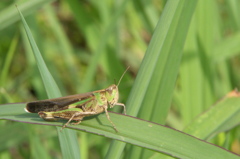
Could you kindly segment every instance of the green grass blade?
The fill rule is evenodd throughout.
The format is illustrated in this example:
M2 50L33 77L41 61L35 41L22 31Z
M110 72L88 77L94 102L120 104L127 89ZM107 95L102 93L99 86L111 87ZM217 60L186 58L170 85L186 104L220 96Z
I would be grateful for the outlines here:
M1 1L0 10L1 33L0 40L0 103L8 103L32 101L39 99L48 99L47 94L38 70L36 61L18 13L14 5L17 4L26 20L49 71L63 95L69 95L102 89L113 83L116 83L126 67L130 66L119 87L120 102L126 104L128 114L144 120L153 121L159 124L165 123L165 114L167 117L166 124L171 127L197 137L234 153L240 154L240 135L238 101L235 97L222 97L235 88L240 89L240 60L239 56L240 50L240 20L238 16L240 12L240 0L216 1L205 0L198 1L194 12L185 42L182 37L187 28L181 24L189 23L189 11L193 9L190 5L196 1L186 1L182 14L179 4L182 0L149 1L143 0L135 1L80 1L76 0L64 1L56 1L48 6L42 6L53 0L19 0L17 1ZM142 134L140 130L146 123L140 123L128 118L110 112L110 116L120 131L120 135L114 138L109 136L115 132L103 113L95 116L85 117L81 124L72 128L78 135L77 142L81 147L73 152L80 152L80 158L106 158L106 154L110 152L109 158L136 158L140 159L151 158L169 159L168 153L178 156L182 147L172 147L177 142L189 145L193 141L168 140L167 149L154 151L153 139L149 139L146 130ZM70 141L71 146L59 140L56 129L68 121L61 120L57 122L46 122L34 114L20 118L19 113L14 111L15 107L8 104L9 108L0 106L0 144L0 158L61 158L65 157L64 147L79 147L72 144L67 135L60 139ZM150 130L160 145L163 140L161 136L175 139L173 134L168 135ZM28 117L30 124L1 119L9 116L14 116L20 120ZM130 126L139 128L129 129L142 136L136 138L124 131ZM183 149L185 157L197 155L196 151L188 152ZM211 149L207 151L200 149L205 154L209 153L218 154L217 150ZM137 75L137 79L134 86L135 93L129 96L131 88ZM120 136L128 142L122 140L111 145L112 139L116 140ZM97 64L97 71L88 72L90 67ZM20 40L14 42L15 35L20 30ZM117 106L109 111L119 112L123 108ZM43 121L38 124L52 124L52 126L32 124L36 121ZM89 85L84 90L83 76ZM182 43L185 43L183 53L179 53ZM156 27L161 14L162 25ZM173 91L170 85L176 81L176 86ZM180 56L182 56L181 64L176 70ZM106 29L112 24L112 28L106 35ZM99 58L93 57L100 52ZM172 103L168 112L169 101ZM145 137L151 142L143 141ZM117 13L121 13L118 17L114 18ZM178 69L177 82L175 76ZM66 132L70 128L66 128L62 133ZM92 75L86 77L86 72ZM141 146L135 146L141 141ZM128 3L121 8L124 2ZM84 129L82 132L75 129ZM27 114L21 110L22 115ZM216 159L219 156L211 156ZM157 135L160 135L160 142ZM117 144L122 141L123 144Z
M239 96L238 92L233 91L233 92L212 107L206 112L194 120L189 126L185 128L184 132L185 132L199 138L204 140L208 139L212 137L218 133L225 131L227 131L240 124L240 113L239 100Z
M240 14L239 7L240 4L238 0L228 0L230 1L226 1L227 5L228 8L232 19L233 19L233 22L232 23L235 29L239 29L240 28L240 24L239 15Z
M7 57L5 61L4 59L4 64L2 70L1 69L0 83L0 87L3 87L5 84L8 74L11 62L12 62L13 56L16 49L19 38L19 34L16 34L12 41L11 46L8 53L7 52Z
M18 3L15 3L0 12L0 30L4 29L5 28L19 20L20 20L20 16L19 18L18 13L16 10L15 5L17 4L19 8L23 13L25 15L29 14L35 11L40 7L45 4L49 3L54 0L35 0L31 1L27 0L20 0L22 1L18 1Z
M59 21L57 18L57 16L53 7L49 5L48 5L45 10L48 18L49 24L51 26L51 30L54 34L59 42L59 45L61 52L60 52L64 60L64 66L68 69L65 71L69 73L68 74L69 77L75 85L78 85L80 83L77 77L79 77L79 69L81 68L76 67L78 62L79 64L80 62L78 58L77 59L74 53L75 53L71 45L71 43L68 39L67 35L64 32L63 26L62 28Z
M141 111L139 117L145 119L151 119L152 121L164 123L169 109L173 91L177 75L182 54L181 52L183 47L186 36L191 18L196 5L196 1L192 1L190 4L188 1L182 0L177 3L174 1L169 1L165 7L161 17L156 28L142 63L138 74L129 98L127 104L127 112L131 115L136 116L141 106ZM113 142L110 148L116 151L108 151L107 157L110 158L114 157L119 158L122 152L117 150L122 146L118 146L120 145L125 146L125 143Z
M144 18L142 19L146 22L143 23L146 24L149 31L152 32L154 30L156 23L158 20L158 14L156 8L154 8L151 1L139 0L141 1L133 1L134 5L134 7L136 7L140 15L141 14ZM149 7L144 7L147 6Z
M61 94L58 87L55 82L46 65L34 40L29 28L25 20L20 11L19 11L22 21L31 45L40 73L46 90L49 98L52 98L61 96ZM65 132L61 133L59 128L57 128L62 152L63 156L63 158L78 158L80 157L79 150L79 145L78 147L76 132L71 130L66 130Z
M97 66L100 58L104 50L109 39L108 38L114 30L115 26L116 28L117 21L124 10L126 5L128 1L127 0L123 0L125 1L122 1L120 6L119 7L114 13L112 16L112 20L109 21L109 22L104 29L104 30L100 36L97 46L94 50L95 52L94 54L89 61L89 66L87 70L86 74L83 80L83 84L82 91L84 92L88 91L91 85L91 83L96 72ZM77 9L74 7L73 7L73 8Z
M40 73L42 77L43 82L49 98L53 98L60 97L61 95L60 91L48 69L45 63L37 46L32 35L28 26L24 18L20 12L19 12L22 19L23 24L32 49L35 57L35 59L37 63Z
M31 149L31 158L40 159L44 158L45 159L50 159L50 156L49 155L46 147L42 145L41 140L38 135L34 129L30 129L29 132L30 143Z
M128 143L150 149L158 152L162 152L178 158L210 159L214 158L223 159L229 158L233 159L240 157L230 152L219 147L201 140L189 135L165 126L160 125L152 122L146 121L129 116L122 115L114 113L110 113L111 120L115 123L119 131L117 134L108 120L104 113L93 117L86 118L81 124L77 125L68 125L67 127L84 131L92 133L114 139L119 140L123 142ZM29 113L25 113L23 109L25 107L25 103L17 103L15 104L10 104L0 105L0 119L10 120L15 121L33 124L50 125L62 127L60 126L67 121L57 122L48 122L43 120L39 118L37 114ZM240 103L240 98L232 98L238 103ZM65 128L62 132L67 131Z
M29 134L25 132L28 130L24 128L27 128L22 124L18 122L14 122L13 124L6 124L4 125L4 129L1 129L0 134L2 136L0 140L1 144L0 146L0 150L1 152L7 149L8 150L12 147L22 144L20 143L27 140L26 139L28 135ZM18 135L16 135L16 132L18 132ZM2 124L1 126L3 126Z
M240 44L240 33L238 32L229 37L224 39L217 44L214 48L214 52L212 53L211 58L216 62L222 61L228 58L236 56L239 53L240 49L239 42Z

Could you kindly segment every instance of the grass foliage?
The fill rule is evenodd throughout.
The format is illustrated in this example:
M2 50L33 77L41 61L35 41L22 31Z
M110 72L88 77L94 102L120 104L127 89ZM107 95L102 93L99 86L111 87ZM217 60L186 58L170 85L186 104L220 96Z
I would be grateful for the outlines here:
M80 1L76 0L66 1L41 0L37 1L21 0L16 2L12 1L0 2L0 104L0 154L0 158L138 158L194 158L198 159L207 158L212 159L239 158L240 150L240 94L234 89L240 87L239 67L240 37L240 4L239 0L224 1L212 0L190 1L186 0L150 1L141 0L137 1L112 1L108 0L98 1ZM65 121L55 122L45 122L35 114L31 114L24 112L25 103L17 103L57 97L102 89L117 81L129 65L130 69L124 77L119 87L120 95L120 102L126 103L128 117L122 114L122 109L115 107L110 110L119 113L110 113L110 117L120 132L115 132L104 113L99 115L87 118L79 125L70 125L61 132L60 129ZM16 3L20 11L15 8Z

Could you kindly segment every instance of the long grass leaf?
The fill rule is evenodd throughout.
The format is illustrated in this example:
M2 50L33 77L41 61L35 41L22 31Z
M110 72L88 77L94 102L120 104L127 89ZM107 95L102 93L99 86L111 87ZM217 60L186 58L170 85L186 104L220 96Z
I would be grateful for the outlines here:
M144 119L149 119L163 123L164 123L169 109L175 84L181 58L182 54L182 50L192 15L196 5L196 1L189 2L184 0L182 0L177 2L175 1L168 1L165 7L161 17L156 27L152 38L142 63L135 82L129 98L127 104L127 110L130 115L136 116L140 108L142 109L139 116ZM108 151L107 158L113 158L111 157L119 158L122 153L119 149L122 150L125 145L124 143L114 142L114 140L111 146L111 151Z
M49 98L52 98L61 96L61 94L58 87L48 69L43 59L37 46L35 42L28 26L25 20L20 11L19 12L21 18L32 48L40 73L42 77L43 82ZM59 128L57 128L58 130L59 137L61 148L63 155L64 158L79 158L80 156L78 149L79 151L79 145L78 147L76 132L72 130L66 130L65 132L61 133Z
M66 126L73 129L85 131L117 140L150 149L155 151L164 153L178 158L212 159L212 158L225 159L227 158L236 159L240 157L228 151L184 133L162 125L155 123L139 119L134 117L122 115L114 113L110 113L111 120L115 123L119 131L117 134L108 120L104 113L93 117L86 118L81 124L77 125L72 125ZM43 120L36 114L29 113L25 113L23 109L25 107L25 103L20 103L18 104L10 104L0 105L0 119L10 120L15 121L33 124L50 125L62 127L64 121L60 122L48 122ZM236 103L240 103L240 98L232 98ZM64 129L63 132L68 130Z

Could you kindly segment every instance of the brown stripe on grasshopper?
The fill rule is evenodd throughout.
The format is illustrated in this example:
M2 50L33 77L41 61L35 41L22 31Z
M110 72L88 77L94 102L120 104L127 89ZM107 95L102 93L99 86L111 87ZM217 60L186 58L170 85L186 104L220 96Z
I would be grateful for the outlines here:
M93 96L93 94L92 92L88 92L88 93L79 94L62 97L50 99L36 101L30 102L29 101L26 105L25 111L29 112L30 113L37 113L41 111L49 112L59 110L63 110L68 108L68 105L87 99Z

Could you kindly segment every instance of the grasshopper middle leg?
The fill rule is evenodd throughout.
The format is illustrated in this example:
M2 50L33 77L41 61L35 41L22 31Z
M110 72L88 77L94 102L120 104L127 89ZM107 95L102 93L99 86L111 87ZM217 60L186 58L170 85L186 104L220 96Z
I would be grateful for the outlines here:
M76 121L78 121L79 122L73 124L75 125L80 124L83 117L85 117L87 115L94 115L98 113L95 112L77 112L73 114L71 118L70 118L66 124L64 124L61 130L62 130L75 118L73 117L82 116L82 118Z

